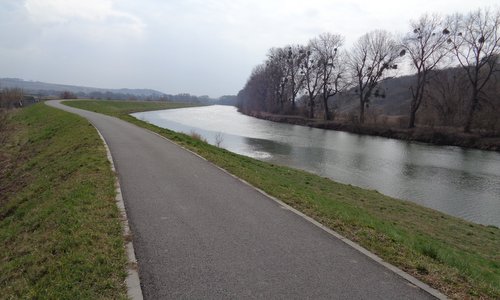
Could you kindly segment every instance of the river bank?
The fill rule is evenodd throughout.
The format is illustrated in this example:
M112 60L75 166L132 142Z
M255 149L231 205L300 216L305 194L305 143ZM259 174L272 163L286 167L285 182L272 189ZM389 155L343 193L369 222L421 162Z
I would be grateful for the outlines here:
M312 127L322 129L342 131L358 134L383 137L401 140L423 142L438 145L456 146L475 149L493 151L500 151L500 136L492 136L487 134L458 132L450 129L422 128L409 129L394 127L388 127L376 125L349 124L332 121L326 121L318 119L309 119L301 116L285 115L280 115L258 112L243 113L243 114L261 119L275 122Z

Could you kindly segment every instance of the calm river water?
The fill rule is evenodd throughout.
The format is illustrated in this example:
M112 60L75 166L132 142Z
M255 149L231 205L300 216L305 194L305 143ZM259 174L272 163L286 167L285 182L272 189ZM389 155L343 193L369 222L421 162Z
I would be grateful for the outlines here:
M436 146L377 137L359 135L347 133L272 122L249 117L238 112L234 106L211 106L136 113L132 115L138 118L164 128L187 133L198 132L214 145L218 133L222 138L222 147L234 152L266 161L302 169L337 181L375 190L387 195L411 201L473 222L500 226L500 153L466 149L448 146Z

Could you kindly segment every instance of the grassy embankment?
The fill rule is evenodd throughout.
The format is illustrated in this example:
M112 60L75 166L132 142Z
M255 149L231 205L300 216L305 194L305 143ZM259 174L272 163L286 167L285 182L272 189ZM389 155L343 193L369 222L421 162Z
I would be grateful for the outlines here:
M500 231L497 227L473 224L412 203L391 198L374 191L343 184L302 171L286 167L278 166L235 154L208 144L187 135L160 128L131 117L127 114L135 110L133 102L82 101L67 103L69 105L115 116L158 133L195 152L221 167L312 217L380 256L385 260L397 266L453 298L481 297L486 298L500 298ZM156 109L155 104L137 103L138 110Z
M126 299L125 279L127 262L124 247L124 240L120 214L115 203L114 175L110 167L103 144L95 129L83 118L40 104L27 108L10 111L6 126L0 133L5 139L0 148L0 299Z

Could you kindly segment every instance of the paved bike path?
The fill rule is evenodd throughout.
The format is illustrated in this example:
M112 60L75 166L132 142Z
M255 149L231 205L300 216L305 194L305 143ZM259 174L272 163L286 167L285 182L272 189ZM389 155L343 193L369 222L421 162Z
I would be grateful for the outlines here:
M116 118L65 106L56 101L51 101L47 104L85 117L100 131L109 146L117 171L132 232L144 297L148 299L184 298L191 299L253 298L286 299L428 299L432 296L303 218L204 160L161 137L146 130Z

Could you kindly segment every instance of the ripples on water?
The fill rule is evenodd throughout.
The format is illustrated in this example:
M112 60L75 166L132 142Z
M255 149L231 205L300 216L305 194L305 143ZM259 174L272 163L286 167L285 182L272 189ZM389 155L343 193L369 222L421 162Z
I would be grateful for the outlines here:
M223 139L221 146L231 151L258 159L302 169L331 178L337 181L375 190L387 195L412 201L437 210L478 223L500 226L500 153L445 146L437 146L377 137L359 135L342 132L271 122L246 116L237 112L234 106L212 106L137 113L133 114L137 118L168 129L188 133L196 131L214 145L217 133L222 133Z

